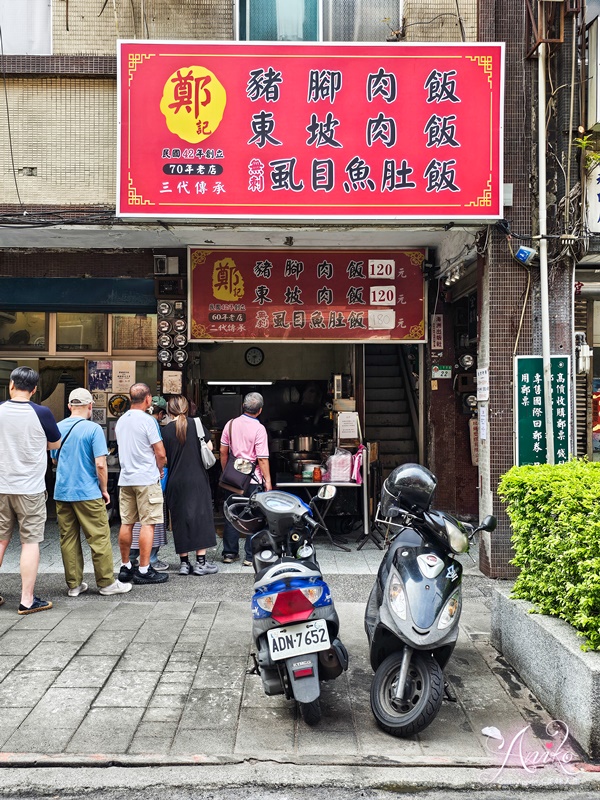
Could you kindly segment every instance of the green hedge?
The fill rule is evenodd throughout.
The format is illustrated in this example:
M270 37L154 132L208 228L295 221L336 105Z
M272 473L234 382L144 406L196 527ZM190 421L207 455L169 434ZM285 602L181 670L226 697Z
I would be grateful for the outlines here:
M575 459L565 464L514 467L501 478L498 493L507 504L507 511L513 529L512 541L516 556L512 561L520 570L512 596L534 603L540 613L559 617L569 622L586 641L582 650L600 650L600 464Z

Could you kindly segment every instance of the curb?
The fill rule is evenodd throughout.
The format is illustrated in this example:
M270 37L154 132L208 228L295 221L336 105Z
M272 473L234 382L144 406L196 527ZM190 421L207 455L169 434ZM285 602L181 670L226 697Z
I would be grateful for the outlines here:
M600 786L600 775L583 772L568 776L551 767L529 772L512 768L499 772L499 768L449 766L366 765L328 766L310 770L307 766L272 760L258 762L248 759L238 763L228 763L226 771L224 762L210 764L199 762L183 766L150 766L122 768L106 765L106 769L75 768L64 771L46 767L29 767L26 774L20 769L5 770L2 774L1 797L58 795L62 797L81 796L93 797L94 792L123 790L129 796L137 790L156 786L168 787L169 792L192 787L196 789L200 778L203 791L263 789L267 791L325 789L357 791L363 789L410 793L428 791L495 791L520 788L530 793L543 792L545 798L550 791L581 789L597 792Z

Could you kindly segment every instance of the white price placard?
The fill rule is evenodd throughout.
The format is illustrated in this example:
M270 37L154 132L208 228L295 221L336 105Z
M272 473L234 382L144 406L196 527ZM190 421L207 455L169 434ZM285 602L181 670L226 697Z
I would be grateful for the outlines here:
M370 287L370 306L396 306L396 287L392 285L388 285L386 286L374 286Z
M371 330L392 330L395 326L395 312L393 309L385 308L379 309L368 309L368 328Z
M368 277L377 279L381 278L386 279L393 279L395 276L395 260L370 259L368 262Z

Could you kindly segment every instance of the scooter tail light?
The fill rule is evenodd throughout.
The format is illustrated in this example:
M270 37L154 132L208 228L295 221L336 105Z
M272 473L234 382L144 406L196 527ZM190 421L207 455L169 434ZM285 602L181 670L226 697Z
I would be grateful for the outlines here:
M271 613L275 605L278 595L277 593L274 593L255 598L257 605L264 611Z
M314 671L312 667L307 667L309 668L305 668L297 669L293 670L294 678L296 679L308 677L312 677L314 675Z
M305 588L300 590L305 597L314 605L321 597L323 593L323 586L316 586L314 587Z
M438 623L438 629L442 630L448 627L459 614L461 605L460 593L455 592L447 602L443 610Z
M406 620L407 616L406 611L406 595L402 583L398 577L394 575L389 586L389 596L390 604L395 614L402 620Z

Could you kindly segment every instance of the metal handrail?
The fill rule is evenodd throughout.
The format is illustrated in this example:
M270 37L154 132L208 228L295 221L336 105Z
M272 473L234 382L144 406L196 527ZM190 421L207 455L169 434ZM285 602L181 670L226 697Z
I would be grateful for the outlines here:
M416 390L413 381L411 372L408 368L403 346L398 345L397 348L402 376L406 390L408 403L415 437L418 439L419 431L419 416L416 403Z

